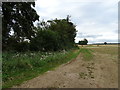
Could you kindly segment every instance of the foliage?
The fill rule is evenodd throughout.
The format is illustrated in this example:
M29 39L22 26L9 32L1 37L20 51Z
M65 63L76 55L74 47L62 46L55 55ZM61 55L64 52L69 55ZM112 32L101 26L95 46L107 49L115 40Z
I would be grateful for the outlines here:
M33 2L3 2L2 5L2 10L3 14L2 21L2 42L3 48L1 49L6 50L8 46L9 47L11 48L9 49L12 49L11 44L15 46L17 43L25 41L23 40L25 39L31 39L32 36L34 36L33 25L34 27L33 22L36 22L34 21L39 20L39 17L36 12L33 8L34 6L35 8L35 3ZM10 41L11 37L13 42L10 42Z
M79 45L87 45L88 41L89 40L86 39L79 41Z
M10 52L3 52L3 67L2 65L3 71L2 70L3 74L3 86L4 88L11 87L13 85L19 84L24 81L32 78L37 76L42 73L47 71L61 64L65 63L74 58L78 55L80 51L77 49L72 49L68 51L52 52L27 52L21 53L23 52L18 53Z
M66 19L62 19L48 20L47 22L43 21L37 24L37 27L34 27L33 22L36 22L34 21L39 20L39 17L36 12L32 7L33 6L35 6L35 3L29 2L24 2L19 3L15 2L6 2L2 4L3 19L3 29L2 36L3 34L2 43L3 47L2 49L6 51L17 51L21 52L28 51L49 51L66 50L74 47L75 45L74 41L76 34L76 30L75 26L70 20L70 16L68 15ZM27 40L29 41L24 41Z
M40 30L39 32L38 30L37 36L31 40L31 44L30 47L32 51L57 51L59 48L59 41L58 43L59 39L59 35L57 33L50 30Z
M76 31L75 26L72 22L68 21L69 19L68 20L69 17L66 18L68 19L64 19L58 20L56 19L52 21L48 21L50 22L50 24L49 28L54 31L59 33L60 36L63 44L65 44L69 42L74 43L74 39L76 35Z
M65 50L75 47L74 39L76 35L76 31L75 26L72 22L68 21L69 20L67 16L67 19L63 19L57 20L59 19L51 20L46 21L48 22L43 21L37 24L37 25L36 29L35 27L36 35L32 40L31 38L31 43L30 50L37 51L37 50L40 51L53 51L62 50L66 49Z
M108 42L104 42L105 46L107 43Z
M3 77L3 87L7 87L22 81L23 77L26 81L26 78L29 79L52 68L57 66L63 63L65 63L78 55L79 51L73 52L72 48L76 47L74 40L76 33L75 25L70 21L70 20L68 15L66 19L60 19L50 20L46 22L44 21L40 22L37 27L34 27L33 22L40 19L36 12L33 8L36 4L32 2L18 2L20 3L14 2L4 2L2 5L2 9L3 15L2 20L2 24L3 30L2 28L2 33L3 39L2 37L3 53L2 57L3 61L2 69ZM69 50L71 51L66 51ZM55 51L57 52L52 52Z

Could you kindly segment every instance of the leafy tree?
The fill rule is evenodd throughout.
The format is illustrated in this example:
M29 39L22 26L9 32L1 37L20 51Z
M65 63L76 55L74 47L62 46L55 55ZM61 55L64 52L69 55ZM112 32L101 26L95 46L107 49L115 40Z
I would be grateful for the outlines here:
M84 44L87 45L88 41L87 39L82 40L86 43Z
M79 41L79 45L85 45L85 42L83 41Z
M13 42L17 42L12 44L15 44L21 42L23 42L25 38L29 39L33 38L31 37L34 36L33 25L34 27L33 22L36 22L34 21L39 20L39 17L36 12L33 8L34 6L35 8L35 2L3 2L2 5L2 10L3 14L2 21L2 41L3 49L7 48L8 46L9 48L9 43L8 43L12 35L12 38L15 38L12 40L16 40ZM14 34L9 34L12 32Z
M32 51L54 51L59 50L59 35L57 33L50 30L39 30L36 36L36 37L31 40L31 45L30 46Z
M47 22L43 21L38 23L36 28L35 29L36 33L34 38L32 39L31 40L31 44L30 46L31 50L35 50L35 51L39 50L44 51L53 51L67 49L73 48L75 45L74 39L76 35L76 31L75 26L72 22L68 21L70 20L68 16L67 15L67 19L62 19L48 20Z
M107 43L108 42L104 42L105 46Z
M3 15L3 33L2 31L3 39L3 49L10 50L25 51L29 50L36 51L54 51L66 49L73 48L75 45L74 39L76 35L76 27L70 20L70 16L68 15L66 19L60 19L50 20L46 22L44 20L39 23L38 23L37 27L34 27L33 22L37 20L38 20L39 17L36 12L32 7L33 6L36 4L28 2L22 3L10 2L8 3L3 3L2 7ZM29 39L30 42L25 41L25 39ZM10 33L12 32L13 34Z
M79 45L87 45L88 41L89 40L86 39L79 41Z
M54 31L55 32L59 33L61 42L61 46L64 46L61 48L69 48L73 47L76 34L76 27L75 29L76 26L71 22L70 21L69 17L68 15L66 19L58 19L60 20L56 19L51 21L47 21L51 24L49 26L50 30Z

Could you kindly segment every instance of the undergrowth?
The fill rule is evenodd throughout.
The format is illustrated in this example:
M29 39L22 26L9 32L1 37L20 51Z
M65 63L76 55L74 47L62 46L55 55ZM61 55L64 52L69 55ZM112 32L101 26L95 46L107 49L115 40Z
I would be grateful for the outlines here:
M80 53L79 49L72 49L72 50L56 52L31 52L19 53L7 52L3 52L2 59L2 70L3 76L2 74L3 84L3 88L8 88L13 86L14 85L18 85L22 83L24 81L29 80L39 75L44 73L45 72L54 68L64 63L65 63L74 58Z

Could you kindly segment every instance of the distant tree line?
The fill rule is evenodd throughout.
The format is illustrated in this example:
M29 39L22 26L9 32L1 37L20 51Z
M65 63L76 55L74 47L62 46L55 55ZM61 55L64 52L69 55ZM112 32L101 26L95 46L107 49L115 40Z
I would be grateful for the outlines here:
M39 22L36 27L32 24L37 20L39 20L39 16L33 8L34 6L35 8L35 3L33 2L6 2L2 3L2 10L3 14L2 21L2 47L3 51L21 51L19 52L26 51L55 51L59 50L68 49L75 47L75 42L74 42L76 34L76 27L70 20L70 16L68 15L66 19L62 19L48 20L47 22L43 21L39 21Z

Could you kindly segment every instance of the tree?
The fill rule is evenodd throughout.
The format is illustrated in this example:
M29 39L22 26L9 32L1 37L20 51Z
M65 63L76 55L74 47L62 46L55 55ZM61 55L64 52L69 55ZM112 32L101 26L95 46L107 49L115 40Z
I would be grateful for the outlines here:
M31 44L30 47L32 51L56 51L60 49L59 44L59 35L57 33L50 30L41 30L41 28L38 32L36 37L31 40Z
M64 49L66 47L67 48L71 48L74 44L76 42L74 42L76 34L76 32L77 32L75 27L77 27L71 22L70 21L70 16L66 16L68 17L65 19L58 19L60 20L56 19L51 21L47 21L51 24L49 26L50 30L54 31L55 32L59 33L61 42L61 47L62 45Z
M75 44L74 39L76 35L76 31L75 26L72 22L69 21L69 17L67 15L67 19L62 19L48 20L47 22L43 21L38 23L36 29L35 27L36 34L34 38L32 39L31 40L31 44L30 46L31 50L38 51L36 50L44 51L42 50L47 51L55 51L59 50L68 49L75 47Z
M89 40L86 39L82 40L78 42L80 46L81 45L87 45L88 41Z
M88 41L87 39L82 40L86 43L84 44L87 45Z
M105 46L107 43L108 42L104 42Z
M13 44L15 44L21 42L23 42L25 38L26 39L31 39L34 35L33 26L34 28L33 22L36 22L34 21L39 20L39 17L36 12L32 7L32 6L35 7L35 2L3 2L2 5L2 10L3 14L2 21L2 41L3 49L7 48L8 46L9 48L9 44L13 42L8 43L11 36L12 36L13 39L14 37L13 41L14 39L16 43ZM12 35L11 33L12 31Z

